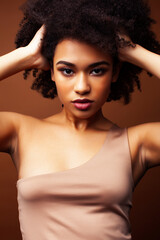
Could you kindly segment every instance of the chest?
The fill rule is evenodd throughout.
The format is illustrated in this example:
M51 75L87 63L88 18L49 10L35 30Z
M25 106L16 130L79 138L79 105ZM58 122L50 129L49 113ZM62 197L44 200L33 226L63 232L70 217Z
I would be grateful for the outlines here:
M78 205L78 202L87 204L92 202L93 204L98 202L107 204L107 205L119 202L123 202L128 197L128 193L131 197L132 189L132 177L131 171L130 164L128 160L129 156L127 152L124 154L122 149L119 149L119 151L113 151L109 148L106 152L106 146L101 148L99 152L86 162L76 167L69 169L57 172L52 172L45 174L40 174L20 180L19 187L23 186L21 193L24 199L33 200L38 200L42 198L50 199L54 199L54 201L64 200L68 202L74 202Z
M18 167L19 177L22 178L35 175L49 173L58 172L74 168L79 166L87 162L95 156L101 149L108 138L108 133L107 135L105 131L103 134L100 134L89 136L86 138L78 138L75 136L69 137L57 137L57 138L52 135L46 137L40 136L38 137L33 135L31 139L22 139L19 145L17 162L19 162Z

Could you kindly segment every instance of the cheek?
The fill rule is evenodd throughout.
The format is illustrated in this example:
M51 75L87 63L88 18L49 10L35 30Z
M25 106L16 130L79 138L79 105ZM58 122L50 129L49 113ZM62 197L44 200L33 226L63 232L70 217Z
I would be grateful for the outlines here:
M59 97L63 96L63 92L65 92L64 83L63 85L63 80L61 78L60 74L58 74L55 70L54 75L54 81L56 85L57 92L58 96Z
M56 84L57 92L58 96L60 100L64 98L65 95L66 97L66 88L62 85L64 84L58 84L60 83Z
M104 79L100 82L96 84L95 84L94 88L95 94L97 94L103 96L108 95L110 91L111 82L111 78L109 78L105 79L107 78Z
M57 83L55 80L57 91L57 93L59 98L62 102L66 101L64 100L67 99L70 92L71 92L72 86L71 88L70 84L65 84L65 82L59 79Z

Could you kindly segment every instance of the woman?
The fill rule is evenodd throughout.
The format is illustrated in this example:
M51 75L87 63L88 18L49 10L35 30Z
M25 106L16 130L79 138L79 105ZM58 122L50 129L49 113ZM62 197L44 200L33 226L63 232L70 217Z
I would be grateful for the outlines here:
M144 69L159 78L159 66L160 58L158 54L160 46L150 29L152 21L148 14L148 8L143 1L121 1L96 1L84 0L73 1L68 0L60 2L48 1L29 1L24 8L25 17L16 41L18 49L0 58L0 80L24 69L26 78L30 69L38 69L42 70L38 76L36 70L33 73L36 79L32 87L42 93L44 97L53 97L57 94L63 105L62 112L44 119L39 119L15 113L0 112L0 119L1 128L0 137L0 150L10 153L18 172L18 180L17 185L18 191L19 217L23 239L65 239L131 239L131 233L128 215L131 207L132 191L147 169L160 164L160 143L159 139L160 123L153 123L143 124L129 128L121 129L103 116L102 107L104 102L124 98L124 102L128 103L135 84L140 88L140 83L137 75Z

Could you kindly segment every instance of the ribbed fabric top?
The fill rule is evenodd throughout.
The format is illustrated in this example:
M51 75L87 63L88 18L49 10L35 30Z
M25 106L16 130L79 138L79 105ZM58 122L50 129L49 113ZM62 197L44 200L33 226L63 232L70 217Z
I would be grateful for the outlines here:
M23 240L127 240L131 239L131 232L129 218L129 214L132 203L133 180L131 166L131 159L128 141L127 128L122 129L114 125L109 131L107 135L104 143L96 155L85 163L77 167L68 170L46 174L39 175L18 180L17 183L20 227L21 229Z

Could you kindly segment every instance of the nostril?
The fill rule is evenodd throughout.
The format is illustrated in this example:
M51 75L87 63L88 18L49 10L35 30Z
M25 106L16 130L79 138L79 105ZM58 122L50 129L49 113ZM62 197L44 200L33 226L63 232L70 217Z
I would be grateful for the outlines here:
M80 83L82 84L78 83L80 84L76 84L74 88L75 92L81 93L85 93L90 92L91 89L89 84L85 83L86 84L82 83L84 84Z
M75 89L75 92L82 95L86 94L90 92L90 89Z

